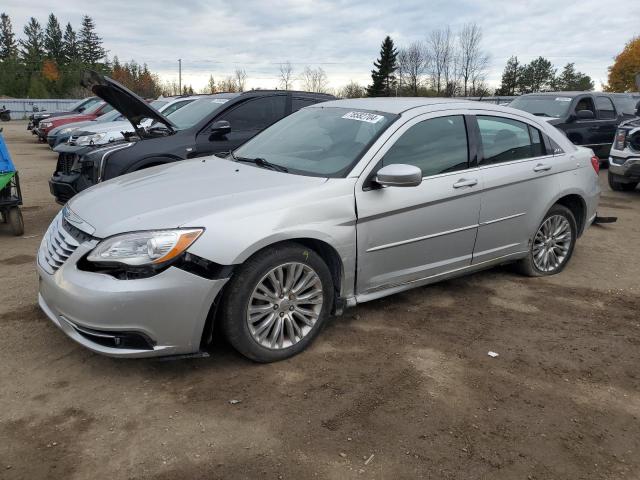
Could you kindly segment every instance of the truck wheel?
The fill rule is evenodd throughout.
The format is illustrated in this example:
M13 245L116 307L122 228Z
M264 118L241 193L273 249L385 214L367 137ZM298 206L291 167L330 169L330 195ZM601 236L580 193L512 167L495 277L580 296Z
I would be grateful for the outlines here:
M534 277L551 275L561 272L569 261L573 252L577 235L577 225L573 213L563 205L555 204L545 216L532 240L527 257L521 260L518 264L519 270L525 275Z
M331 272L321 257L315 251L294 242L267 249L253 256L240 266L228 283L221 307L222 326L228 340L235 349L251 360L264 363L285 359L302 351L311 343L321 330L329 315L333 305L334 291Z
M20 236L24 234L24 224L22 215L21 211L19 207L11 207L7 213L7 221L11 228L12 233L16 236Z
M608 183L611 189L615 191L633 191L637 186L639 182L635 182L627 183L618 181L615 174L612 174L609 170L608 175Z

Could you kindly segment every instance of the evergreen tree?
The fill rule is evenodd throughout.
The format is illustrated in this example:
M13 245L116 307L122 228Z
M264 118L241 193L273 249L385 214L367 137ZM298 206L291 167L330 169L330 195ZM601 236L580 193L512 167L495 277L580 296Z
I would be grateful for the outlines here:
M508 59L502 75L501 86L496 92L497 95L504 95L511 96L515 95L519 85L519 78L522 72L522 66L519 62L517 56L513 56Z
M18 54L18 45L13 32L11 20L5 12L0 15L0 60L4 61L10 59L15 59Z
M554 89L562 91L588 91L593 90L594 84L589 76L575 70L575 63L568 63L563 69L562 73L555 79Z
M102 38L95 32L95 24L92 18L87 15L84 15L82 21L82 26L79 35L79 40L78 40L80 55L83 62L88 65L94 66L100 62L106 55L107 51L102 46Z
M54 61L59 65L64 62L64 48L63 35L58 20L52 12L48 18L48 22L45 30L44 39L44 49L48 58Z
M70 23L67 23L64 34L63 41L64 62L68 64L71 63L76 63L80 62L80 56L77 38L77 36Z
M43 45L44 37L42 29L38 21L32 16L24 28L25 39L20 39L21 53L22 61L25 63L27 72L31 72L39 70L45 53Z
M371 71L372 81L372 85L367 87L367 93L369 97L391 96L396 84L396 78L394 73L397 69L396 59L397 55L397 51L394 46L393 40L388 36L383 41L380 52L380 58L374 64L375 69Z
M542 57L539 57L523 67L519 80L519 89L520 93L536 93L553 89L555 78L555 70L550 61Z

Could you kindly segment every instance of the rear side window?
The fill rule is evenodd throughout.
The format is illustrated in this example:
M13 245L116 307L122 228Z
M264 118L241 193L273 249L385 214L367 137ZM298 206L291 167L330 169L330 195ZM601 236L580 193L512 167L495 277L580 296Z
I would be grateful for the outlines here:
M293 97L292 100L292 111L294 112L302 108L318 103L317 100L309 98Z
M615 110L612 101L608 97L602 96L597 96L596 99L596 105L598 112L598 118L603 119L612 119L616 118Z
M284 95L262 97L250 100L240 105L229 112L222 115L218 120L225 120L230 123L232 131L262 130L285 116L286 96Z
M421 168L424 176L428 176L466 169L468 165L468 145L466 128L463 116L447 116L426 120L411 127L398 139L385 155L383 159L383 165L396 164L409 164Z
M476 116L481 138L483 153L482 165L525 159L543 155L544 147L538 130L522 122L501 117L485 116Z

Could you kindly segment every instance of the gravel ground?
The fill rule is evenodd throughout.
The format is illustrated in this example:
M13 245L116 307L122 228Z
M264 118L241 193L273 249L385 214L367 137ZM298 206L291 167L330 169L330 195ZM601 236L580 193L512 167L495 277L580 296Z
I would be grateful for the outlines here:
M618 224L591 227L580 240L568 269L556 277L540 279L523 278L504 267L392 296L351 309L331 323L308 351L288 361L267 365L250 364L219 340L210 358L175 361L117 360L95 355L68 339L45 318L36 305L35 253L45 229L59 208L49 194L47 180L55 165L55 155L28 133L22 121L1 125L23 182L25 237L14 237L0 224L0 479L116 479L313 478L556 479L640 479L640 291L640 191L619 194L606 187L606 169L601 175L603 190L600 214L619 216Z

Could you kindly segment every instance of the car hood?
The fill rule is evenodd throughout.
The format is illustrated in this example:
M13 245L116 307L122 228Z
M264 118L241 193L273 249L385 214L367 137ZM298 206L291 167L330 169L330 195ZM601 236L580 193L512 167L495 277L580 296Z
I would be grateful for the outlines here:
M49 133L50 137L59 134L63 129L70 128L74 128L74 129L82 127L86 127L95 124L95 120L89 120L85 121L70 123L53 128Z
M150 118L165 125L170 129L175 130L176 126L167 118L130 90L110 78L93 71L86 71L81 82L84 87L89 89L96 95L108 103L125 116L135 127L139 128L142 121L146 118Z
M241 215L258 215L279 210L288 205L296 205L299 198L313 188L323 185L328 179L283 173L214 157L204 157L151 168L125 175L94 186L80 193L69 202L68 208L84 222L81 228L90 234L100 238L131 231L203 226L210 225L206 218L216 215L223 224L225 218L234 219Z
M93 133L106 133L110 132L133 131L133 127L129 121L111 121L113 122L95 123L91 123L81 130L84 132Z

